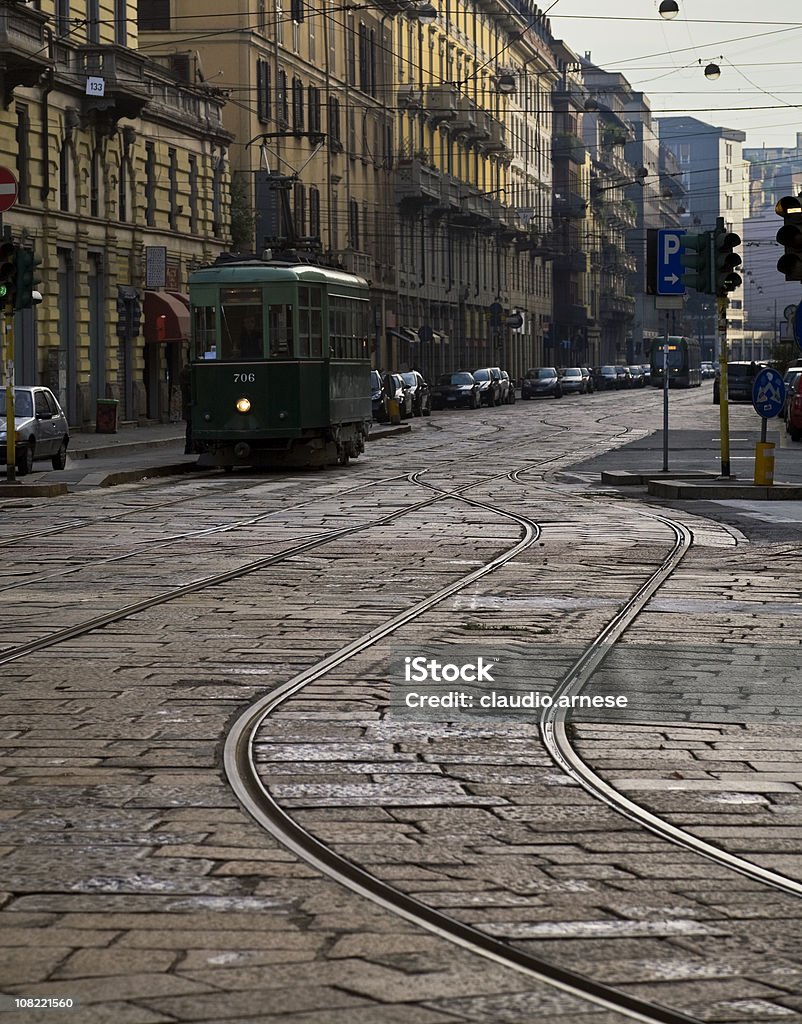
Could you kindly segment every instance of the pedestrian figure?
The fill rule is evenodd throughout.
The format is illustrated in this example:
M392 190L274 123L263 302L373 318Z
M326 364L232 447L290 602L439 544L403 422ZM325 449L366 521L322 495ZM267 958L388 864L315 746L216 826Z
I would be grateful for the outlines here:
M181 393L181 405L182 417L186 421L185 444L185 454L191 454L193 451L192 434L191 413L192 399L191 392L191 366L189 360L188 354L180 372L179 378Z

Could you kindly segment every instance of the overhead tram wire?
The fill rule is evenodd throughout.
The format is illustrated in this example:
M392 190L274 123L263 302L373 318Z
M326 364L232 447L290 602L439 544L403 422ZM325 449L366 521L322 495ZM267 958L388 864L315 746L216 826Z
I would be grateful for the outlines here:
M307 16L324 15L334 23L344 29L348 28L345 23L332 17L332 14L337 13L348 12L352 10L357 10L368 9L371 5L347 5L329 10L314 10L309 4L309 9L305 14L305 21ZM459 83L471 81L483 70L497 60L498 56L512 45L517 40L512 38L491 57L478 67ZM708 107L701 107L699 108L691 108L690 112L687 108L665 108L658 110L653 110L653 113L697 112L702 113L716 108ZM774 109L770 107L752 106L748 107L728 108L736 111L753 110ZM237 27L236 29L224 30L227 33L231 32L236 33L253 32L255 29L248 27ZM733 24L780 24L775 22L767 22L757 21L753 22L746 21L742 22L733 22ZM542 14L543 17L552 10L560 0L555 0ZM388 52L391 58L397 56L388 48L379 43L379 48ZM623 63L622 61L606 62L605 69L612 63L612 66ZM414 62L409 61L412 70L420 70ZM281 23L289 23L295 20L291 18L281 19ZM656 56L665 55L665 51L661 54L648 55L637 59L646 59L650 56ZM174 42L177 43L192 41L192 38L186 38ZM397 111L401 108L391 108L384 104L384 110L393 110ZM598 20L596 16L581 16L590 20ZM395 87L395 84L386 83L383 87L388 88ZM195 39L208 38L209 34L202 36L196 36ZM685 49L697 49L694 47L689 47L675 52L684 52ZM164 46L164 42L151 45L162 47ZM711 47L721 45L717 42L709 44ZM795 105L791 104L787 104L788 108L795 109ZM645 19L621 19L624 20L652 20L644 18ZM776 33L763 33L760 35L770 35ZM510 132L511 126L505 126ZM615 20L617 19L605 19L603 20ZM559 14L555 17L562 17ZM221 33L211 33L212 35ZM358 104L354 104L355 109ZM750 36L751 39L756 37ZM532 23L536 23L537 19ZM788 28L793 26L785 26ZM739 39L744 37L736 37ZM347 104L345 109L348 109ZM604 16L597 16L601 18Z
M477 76L482 70L490 65L498 56L502 52L517 40L511 39L506 45L498 50L495 55L487 60L473 71L464 81L469 81ZM229 95L229 100L244 109L252 110L254 108L249 104L234 100ZM357 109L364 110L364 104L353 103L344 105L344 110L353 109ZM362 9L362 5L349 6L338 9L337 13L354 9ZM380 43L379 47L389 53L391 59L396 56L389 48ZM653 110L653 113L666 113L671 112L677 108L665 108L661 110ZM250 28L246 28L238 27L230 31L237 32L247 32L254 31ZM739 110L746 109L773 109L759 106L745 108L730 108ZM419 70L417 64L410 61L410 70ZM330 19L345 29L346 25L334 18ZM396 111L402 108L388 108L386 104L381 108L385 111L391 109ZM515 138L520 138L512 132L511 126L506 126L508 130ZM325 13L327 17L331 17L332 12L311 12L309 13ZM554 4L551 5L544 14L551 10L559 0L555 0ZM706 107L704 108L699 108L700 112L706 111L712 108ZM682 108L679 112L688 112L688 108ZM295 20L291 18L289 19L282 19L288 21ZM321 187L326 183L320 182ZM157 45L164 46L163 42ZM388 82L386 87L391 87ZM305 181L304 184L312 184Z

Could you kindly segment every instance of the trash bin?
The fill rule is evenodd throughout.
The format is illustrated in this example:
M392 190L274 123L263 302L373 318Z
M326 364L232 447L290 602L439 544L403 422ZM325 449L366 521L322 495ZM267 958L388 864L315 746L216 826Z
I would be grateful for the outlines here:
M96 406L96 433L116 433L117 429L118 401L115 399L98 399Z
M773 485L774 479L775 444L770 442L757 442L755 449L754 483L757 485Z

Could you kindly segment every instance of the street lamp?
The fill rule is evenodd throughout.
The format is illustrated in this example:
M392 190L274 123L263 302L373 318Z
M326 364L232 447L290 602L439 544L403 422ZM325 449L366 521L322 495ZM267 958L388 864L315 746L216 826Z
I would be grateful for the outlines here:
M708 80L715 80L719 78L722 73L718 64L711 62L705 67L704 74Z
M514 93L516 90L516 78L511 72L501 72L496 79L496 87L499 93L507 95Z
M425 25L432 24L437 20L438 12L436 8L430 3L425 3L414 7L409 12L414 19Z
M662 1L659 7L659 14L666 20L671 20L677 16L679 12L679 6L676 0L662 0Z

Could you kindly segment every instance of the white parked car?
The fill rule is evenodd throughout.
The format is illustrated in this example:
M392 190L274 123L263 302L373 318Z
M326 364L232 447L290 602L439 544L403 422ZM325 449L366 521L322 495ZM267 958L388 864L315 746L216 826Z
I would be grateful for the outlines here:
M15 460L17 472L21 477L32 471L34 460L50 458L54 469L65 469L69 439L69 428L67 419L54 395L47 387L14 387ZM7 419L6 414L6 392L4 388L0 392L0 467L6 464Z

